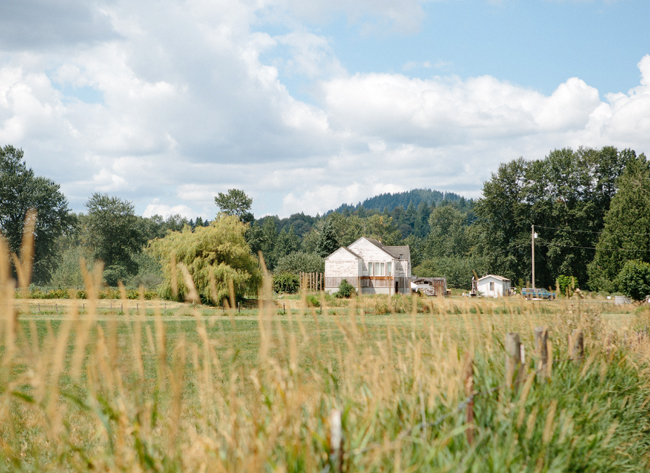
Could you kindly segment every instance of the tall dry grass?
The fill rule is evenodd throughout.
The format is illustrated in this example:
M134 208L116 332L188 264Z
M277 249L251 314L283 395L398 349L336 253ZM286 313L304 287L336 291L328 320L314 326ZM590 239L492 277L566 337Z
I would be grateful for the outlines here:
M629 325L610 326L603 306L579 302L532 303L514 300L435 299L366 297L351 300L347 305L330 308L321 294L321 308L307 308L304 294L300 309L279 317L272 295L270 277L264 279L257 318L237 317L234 310L221 317L206 317L195 307L192 317L145 315L145 301L129 301L122 287L123 315L98 315L97 307L101 270L84 276L88 295L83 316L75 303L64 317L31 317L27 299L16 300L6 247L0 247L0 470L31 471L334 471L339 467L331 455L330 414L333 409L342 410L343 471L639 471L647 469L649 401L645 339L634 330L645 323L645 313L629 318ZM526 348L528 376L518 390L504 390L504 339L507 332L519 332ZM532 336L535 326L549 326L554 361L550 381L537 380ZM586 335L586 359L578 364L568 360L567 335L579 327ZM468 359L473 360L474 425L466 423L466 373ZM472 428L474 442L468 444L467 429Z

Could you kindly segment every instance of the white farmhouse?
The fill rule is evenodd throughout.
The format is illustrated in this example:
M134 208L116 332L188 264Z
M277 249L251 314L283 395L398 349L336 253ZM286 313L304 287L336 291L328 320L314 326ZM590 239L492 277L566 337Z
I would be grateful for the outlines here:
M493 275L487 275L478 279L478 293L487 297L498 297L509 296L511 284L510 280L501 276Z
M386 246L374 239L362 237L347 247L342 247L325 258L325 290L329 292L336 292L342 280L345 279L356 288L359 293L370 294L381 294L410 293L411 260L409 246Z

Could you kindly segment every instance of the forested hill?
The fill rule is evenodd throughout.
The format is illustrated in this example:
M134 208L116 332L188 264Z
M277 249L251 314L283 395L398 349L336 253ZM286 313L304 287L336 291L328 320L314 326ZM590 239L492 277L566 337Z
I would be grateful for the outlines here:
M465 198L452 192L441 192L436 190L426 189L414 189L406 192L381 194L367 199L356 205L343 204L339 207L326 213L328 215L333 212L343 213L347 211L353 212L362 206L367 210L372 210L383 211L386 207L389 212L400 206L406 209L411 203L416 207L422 202L429 206L434 202L437 206L444 200L461 203L461 207L464 207Z

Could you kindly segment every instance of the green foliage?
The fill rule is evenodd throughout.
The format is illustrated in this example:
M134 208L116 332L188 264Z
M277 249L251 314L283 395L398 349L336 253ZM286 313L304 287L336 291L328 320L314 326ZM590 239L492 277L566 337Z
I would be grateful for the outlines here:
M254 220L250 210L253 202L252 198L248 197L243 190L235 189L230 189L227 194L219 192L215 199L215 203L224 214L238 217L242 222L251 222Z
M327 220L321 232L317 241L315 252L324 258L328 256L338 249L339 249L340 245L337 238L334 228L333 222L331 220Z
M128 285L131 286L138 287L143 286L148 289L154 289L161 284L163 280L162 267L159 261L158 261L147 252L143 252L134 256L134 260L138 266L138 273L130 279Z
M50 280L49 285L61 288L76 288L85 286L80 265L83 258L86 262L86 269L92 272L92 255L82 245L78 245L67 248L61 255L60 261Z
M74 218L69 212L68 203L58 184L48 179L35 176L34 172L23 163L24 154L21 150L9 145L0 148L0 229L7 240L11 251L19 255L23 234L23 227L27 211L33 207L38 212L36 225L33 270L33 280L37 283L46 283L50 278L57 265L56 241L59 237L72 230Z
M117 287L119 282L124 283L128 276L128 271L124 266L118 265L113 265L105 268L103 272L103 277L104 281L108 286L113 287Z
M135 274L138 268L133 256L139 253L146 242L138 218L134 212L134 207L132 203L115 197L110 197L106 194L94 193L86 204L88 211L87 222L88 244L95 258L103 261L107 269L114 266L120 266L124 268L127 274Z
M530 280L531 256L531 225L535 224L539 237L536 241L536 275L540 286L551 286L560 274L573 274L580 280L587 280L587 266L594 256L591 248L595 246L598 232L603 229L605 215L616 192L618 179L627 165L637 158L632 150L617 151L614 147L606 147L599 150L581 148L576 151L569 149L553 150L544 160L530 161L519 159L502 165L483 186L483 196L474 207L478 220L478 230L475 242L476 251L486 257L489 271L516 280L520 278Z
M650 264L646 262L637 260L630 260L625 263L617 278L618 287L625 295L636 301L643 301L650 293Z
M61 299L87 299L87 294L84 289L62 288L56 288L30 285L27 298L32 299L46 300ZM121 299L121 294L119 290L115 288L107 287L100 290L99 295L99 299ZM141 295L139 288L126 288L126 298L130 300L135 300L140 299ZM157 293L146 289L143 294L145 300L153 300L157 298ZM16 298L23 298L23 292L17 289L16 294Z
M451 287L470 290L473 270L480 274L485 273L485 262L483 258L475 257L443 257L424 261L418 266L413 269L413 274L419 277L446 277L448 286Z
M431 213L428 221L430 231L426 238L424 245L424 249L426 256L430 258L443 257L464 256L468 254L470 250L470 234L466 215L459 210L450 205L436 207Z
M643 155L630 161L625 171L618 182L620 188L612 200L610 208L605 217L605 226L596 246L596 253L593 261L589 267L590 278L589 285L593 290L612 290L611 285L607 283L614 280L628 260L636 260L650 262L650 212L650 164Z
M308 294L306 297L306 302L308 307L320 307L320 301L318 297L314 294Z
M266 265L269 270L273 270L277 261L277 257L275 249L277 244L278 237L277 226L277 217L264 217L261 229L262 231L261 250Z
M287 293L292 294L298 292L300 288L300 281L299 276L289 272L283 272L281 273L277 273L273 275L273 288L274 292L279 293Z
M176 261L186 267L203 302L210 303L214 298L218 303L229 296L228 282L232 280L236 297L241 297L247 294L256 294L261 284L261 276L257 260L251 253L244 236L247 226L234 216L221 215L207 227L197 227L194 231L189 227L185 227L182 232L171 232L165 238L151 241L148 250L162 265L163 281L159 290L161 297L169 299L173 298L172 289L172 267L170 258L175 255ZM178 286L178 299L183 301L187 291L180 268L175 272ZM217 295L212 294L210 288L211 276L215 279Z
M350 298L352 294L356 294L356 290L354 286L349 283L346 279L343 279L340 284L337 292L335 297L342 298Z
M572 276L560 275L557 279L557 284L559 288L561 294L566 294L568 288L572 291L579 287L576 278Z
M324 259L316 253L294 252L279 259L275 267L275 272L288 272L298 276L301 272L310 273L324 273Z
M333 212L342 213L344 209L353 210L357 208L363 207L364 211L370 210L383 211L385 208L390 212L398 207L406 208L411 204L418 208L420 204L434 207L440 204L444 201L455 203L464 207L472 204L460 195L450 192L443 192L427 189L414 189L406 192L380 194L365 200L357 207L351 207L345 204L334 210Z
M276 261L283 257L300 249L300 241L298 237L294 231L293 225L291 225L288 231L283 229L278 236L276 244L274 250Z

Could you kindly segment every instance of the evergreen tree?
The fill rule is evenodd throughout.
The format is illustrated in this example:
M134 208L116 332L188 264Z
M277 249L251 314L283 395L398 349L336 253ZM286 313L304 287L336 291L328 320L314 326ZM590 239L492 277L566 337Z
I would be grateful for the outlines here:
M246 241L250 248L253 255L257 256L259 252L265 247L266 241L266 237L264 232L257 221L254 221L247 229L245 233L245 237Z
M265 217L262 226L262 231L264 238L261 246L261 250L268 270L272 270L277 259L275 253L275 249L278 238L276 218L272 217Z
M613 291L615 279L628 260L636 260L650 263L650 165L644 155L640 156L629 163L625 171L619 180L619 189L612 200L610 208L605 217L605 227L598 240L595 257L589 268L590 276L590 288Z
M429 217L431 213L431 209L425 202L421 202L418 206L415 218L414 227L414 233L417 237L421 238L428 234L430 228L428 223Z
M298 251L300 247L300 241L294 231L293 225L290 225L288 233L284 228L280 233L278 237L276 247L274 253L275 259L277 260L288 254Z
M324 227L319 236L316 246L316 253L322 257L326 257L335 251L340 247L334 228L332 221L329 218L325 223Z

